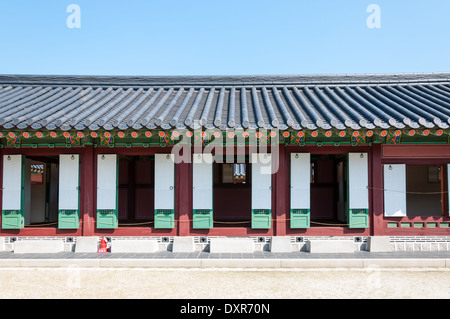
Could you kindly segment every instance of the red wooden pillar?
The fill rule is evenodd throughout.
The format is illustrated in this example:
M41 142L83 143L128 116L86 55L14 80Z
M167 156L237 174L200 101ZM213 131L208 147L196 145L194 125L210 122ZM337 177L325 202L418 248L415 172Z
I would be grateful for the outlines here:
M275 173L275 210L276 214L275 227L275 236L286 236L286 231L288 222L289 214L288 215L289 207L289 160L286 147L282 144L278 144L278 160L274 158L279 162L274 164L278 166L278 169Z
M370 185L372 196L372 227L371 232L373 236L379 235L383 235L384 231L383 224L383 213L384 209L383 198L383 173L381 161L381 144L374 144L372 148L372 185Z
M176 216L178 216L178 236L189 236L191 224L190 219L192 208L192 167L190 163L183 162L176 164L175 173L175 179L176 201L175 205L176 209Z
M3 204L2 205L3 191L3 158L4 150L2 149L0 149L0 213L1 215L2 214L2 210ZM2 231L2 216L0 215L0 235Z
M95 231L95 211L96 207L94 199L95 199L94 192L95 194L94 183L96 169L95 171L94 167L95 163L94 158L94 147L91 145L86 145L82 157L83 162L82 165L82 183L80 189L81 194L82 212L82 236L93 236Z

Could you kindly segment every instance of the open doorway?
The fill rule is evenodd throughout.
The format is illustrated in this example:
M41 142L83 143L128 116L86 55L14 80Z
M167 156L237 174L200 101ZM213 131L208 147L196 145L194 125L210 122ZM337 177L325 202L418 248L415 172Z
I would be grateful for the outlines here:
M154 183L155 165L154 156L119 156L119 189L118 212L119 226L131 227L132 226L148 226L154 221Z
M445 184L442 178L445 167L444 165L406 165L406 206L407 216L442 216L444 209L444 190Z
M213 200L214 222L214 227L251 227L251 214L252 210L251 195L252 190L251 179L251 166L247 157L245 162L238 163L236 160L234 163L213 163Z
M312 227L329 226L343 226L346 219L347 203L347 171L348 159L347 155L311 155L311 201L310 222Z
M39 226L58 227L58 200L59 178L59 160L58 156L53 157L49 156L44 156L40 157L25 157L24 174L24 226Z

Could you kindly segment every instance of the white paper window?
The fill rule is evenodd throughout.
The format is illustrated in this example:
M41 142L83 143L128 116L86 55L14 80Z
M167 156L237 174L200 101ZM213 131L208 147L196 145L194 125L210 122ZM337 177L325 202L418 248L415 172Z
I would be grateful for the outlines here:
M447 184L448 198L448 206L449 211L448 213L450 217L450 191L449 192L448 190L450 190L450 168L450 164L447 164L447 179L448 177Z
M97 161L97 209L116 209L117 197L117 154L99 154Z
M174 154L155 154L155 201L155 209L174 209Z
M22 164L24 159L22 155L4 155L3 160L3 183L2 210L18 210L22 209L21 205L22 193L22 179L23 169Z
M397 217L406 216L406 164L388 164L384 166L383 172L384 174L384 210L385 216L392 217L399 216Z
M290 160L290 183L291 187L290 192L290 209L310 209L310 194L311 172L310 166L311 164L310 157L310 153L291 153Z
M59 162L59 197L58 206L59 210L78 210L79 202L79 154L71 154L69 155L60 155Z
M251 171L252 178L252 209L271 209L271 181L272 177L271 170L271 154L263 153L252 153L252 173Z
M348 153L348 179L349 187L348 185L349 195L349 209L369 209L368 188L368 153Z
M213 158L212 154L194 154L193 157L193 209L213 209L213 170L212 166Z

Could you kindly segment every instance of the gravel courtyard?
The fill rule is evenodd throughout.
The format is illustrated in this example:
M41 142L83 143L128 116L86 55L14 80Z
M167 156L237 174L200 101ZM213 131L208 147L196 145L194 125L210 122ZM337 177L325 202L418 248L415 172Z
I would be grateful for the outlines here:
M24 267L20 268L6 267L0 269L0 292L2 299L31 298L49 299L72 298L121 299L134 298L139 299L156 298L165 299L178 298L183 299L222 298L292 299L323 299L347 298L356 299L387 298L407 299L412 298L433 298L450 299L450 269L426 269L422 268L394 269L248 269L191 269L178 268L174 269L134 268L84 268L75 266L52 268Z

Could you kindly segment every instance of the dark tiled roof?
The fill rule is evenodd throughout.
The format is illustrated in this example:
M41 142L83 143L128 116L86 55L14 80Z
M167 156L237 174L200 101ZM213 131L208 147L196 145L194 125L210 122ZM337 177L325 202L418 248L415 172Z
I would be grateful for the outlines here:
M166 77L62 76L0 75L0 127L7 129L26 129L99 130L155 128L169 129L176 128L217 127L224 130L230 128L270 128L277 127L281 129L340 129L407 128L448 128L450 123L450 73L426 73L422 74L354 75L262 76L170 76Z

